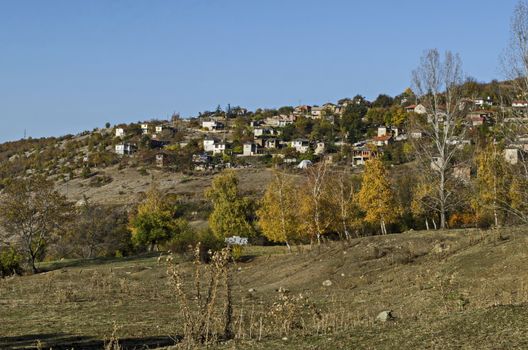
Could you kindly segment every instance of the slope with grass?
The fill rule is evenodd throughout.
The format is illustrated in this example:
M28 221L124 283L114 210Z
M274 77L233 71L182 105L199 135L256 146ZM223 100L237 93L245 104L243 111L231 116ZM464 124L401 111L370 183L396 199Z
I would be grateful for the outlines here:
M420 348L442 349L451 348L526 348L528 344L525 334L528 329L528 269L526 265L528 236L526 228L503 229L500 236L494 231L457 230L442 232L408 232L403 234L360 238L345 243L335 242L313 247L302 247L302 252L287 254L285 247L248 247L240 262L232 267L234 281L234 331L238 338L216 347L221 348L349 349ZM11 278L0 282L0 348L32 349L39 340L44 348L101 348L104 339L111 335L114 322L118 327L116 334L127 349L145 344L151 348L171 345L178 341L182 326L178 301L168 282L165 264L154 255L132 258L84 261L65 261L43 265L44 272L37 275ZM392 310L395 320L383 323L374 321L382 310ZM285 295L293 313L273 316L278 306L284 306ZM181 267L186 274L191 275L192 264L180 257Z

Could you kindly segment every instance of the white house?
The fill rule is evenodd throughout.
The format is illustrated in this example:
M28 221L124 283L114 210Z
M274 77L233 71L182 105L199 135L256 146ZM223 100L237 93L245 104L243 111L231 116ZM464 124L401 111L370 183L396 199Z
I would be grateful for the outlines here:
M211 131L219 130L223 128L223 124L214 120L210 120L212 121L202 121L202 128Z
M205 152L210 152L214 154L220 154L224 153L226 149L226 145L224 142L220 142L216 140L212 139L204 139L203 143L203 147Z
M123 137L125 134L125 132L123 128L116 128L115 131L115 136L118 137Z
M382 127L378 127L377 131L377 135L378 137L387 135L388 131L388 128L384 126Z
M256 144L252 143L244 143L243 148L243 155L246 156L252 156L257 154L258 152L258 147Z
M270 149L274 149L279 147L279 143L277 139L273 139L274 138L270 139L266 139L264 145L265 148Z
M117 144L115 147L115 153L119 155L129 155L133 154L136 150L136 146L134 144L128 143L123 143L121 144Z
M311 114L312 118L316 119L320 119L322 116L324 109L324 107L312 107L311 112Z
M148 134L149 130L149 125L145 123L143 124L141 124L141 129L143 134Z
M290 142L290 147L295 148L297 152L302 153L306 153L309 149L309 141L305 139L298 139Z
M320 155L324 153L326 149L326 146L324 142L317 142L316 147L314 151L315 156L316 155Z
M157 125L155 128L155 132L158 133L159 133L163 132L164 128L162 125Z
M519 149L515 148L506 148L504 151L504 157L506 161L507 162L513 165L518 164L519 160Z

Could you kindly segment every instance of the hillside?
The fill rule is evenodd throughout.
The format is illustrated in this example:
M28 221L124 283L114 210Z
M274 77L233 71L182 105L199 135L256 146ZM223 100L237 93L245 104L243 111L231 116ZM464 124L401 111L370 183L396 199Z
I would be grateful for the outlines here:
M525 228L506 229L500 237L493 231L455 230L444 232L409 232L402 234L361 238L345 243L331 243L287 255L284 247L248 247L243 260L233 267L234 280L235 320L264 320L260 332L235 325L235 331L240 338L218 348L353 349L432 348L439 349L478 348L482 349L525 348L528 316L528 277L526 266L528 235ZM49 263L41 266L50 271L36 275L0 280L0 315L2 326L1 347L7 349L30 349L40 340L43 348L64 349L99 349L104 338L111 335L113 321L120 326L116 334L126 348L131 349L143 344L153 347L173 344L182 328L178 301L168 284L165 265L154 256L146 257ZM278 319L273 319L271 311L283 294L278 291L286 289L291 303L300 292L304 297L291 318L301 323L285 334L281 334ZM395 320L384 323L374 321L382 310L392 310ZM192 264L182 261L181 266L189 274ZM317 316L311 316L311 310L317 310Z

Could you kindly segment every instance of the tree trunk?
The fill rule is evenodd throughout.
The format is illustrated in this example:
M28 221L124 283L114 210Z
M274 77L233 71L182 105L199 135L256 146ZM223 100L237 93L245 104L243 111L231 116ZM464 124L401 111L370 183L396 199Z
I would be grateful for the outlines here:
M426 228L427 232L429 229L429 225L427 217L425 220Z

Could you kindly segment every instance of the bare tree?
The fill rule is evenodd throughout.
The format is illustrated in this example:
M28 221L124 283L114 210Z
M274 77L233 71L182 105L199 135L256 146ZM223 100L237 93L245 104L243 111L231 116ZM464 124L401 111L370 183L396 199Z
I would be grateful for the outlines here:
M411 132L419 132L422 137L412 137L416 157L425 181L431 185L432 189L425 198L423 204L438 213L440 220L440 228L446 228L447 221L446 216L449 210L456 205L454 185L456 178L452 173L457 161L457 156L463 148L466 128L465 124L467 111L461 95L461 85L463 81L462 65L459 56L447 51L443 58L435 48L425 52L418 67L413 73L413 83L421 104L425 107L424 113L415 115L411 119L410 126Z

